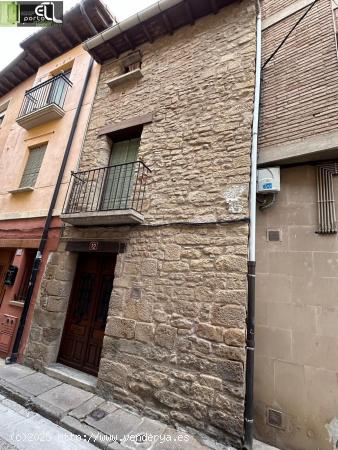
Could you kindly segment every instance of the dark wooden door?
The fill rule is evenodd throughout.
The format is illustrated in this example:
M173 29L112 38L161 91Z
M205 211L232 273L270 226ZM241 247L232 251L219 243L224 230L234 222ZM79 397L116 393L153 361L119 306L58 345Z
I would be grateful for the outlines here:
M89 254L80 254L67 313L59 354L58 361L72 367L97 376L98 371L109 305L110 298L113 286L115 264L116 260L116 254Z

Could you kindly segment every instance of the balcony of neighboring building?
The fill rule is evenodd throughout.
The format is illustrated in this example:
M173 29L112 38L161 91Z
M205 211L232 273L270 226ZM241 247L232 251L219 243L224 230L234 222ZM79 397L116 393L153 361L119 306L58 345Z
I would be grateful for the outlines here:
M62 73L26 91L22 105L17 120L16 120L18 124L27 130L51 121L62 118L66 112L63 110L68 88L72 86L71 82L68 78L66 74Z
M144 219L142 212L143 201L148 177L150 173L150 169L141 161L135 161L75 173L72 172L71 179L65 204L61 217L64 222L77 226L88 226L134 224L141 223Z

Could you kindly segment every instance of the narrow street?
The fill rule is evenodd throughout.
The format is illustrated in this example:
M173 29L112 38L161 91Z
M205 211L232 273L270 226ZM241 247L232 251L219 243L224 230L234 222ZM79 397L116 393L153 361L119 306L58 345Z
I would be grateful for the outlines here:
M70 450L86 450L95 449L96 447L82 439L78 436L71 433L43 417L0 395L0 420L1 424L0 431L0 450L11 450L18 449L27 450L31 449L38 450L44 450L48 449L59 450L65 449Z
M100 448L114 450L126 449L161 450L234 450L233 448L204 435L194 436L186 430L171 427L164 423L150 419L129 410L120 405L99 397L94 394L18 364L6 366L0 358L0 424L0 449L13 448L19 449L50 450L68 449L67 450ZM278 450L265 444L255 441L253 450Z

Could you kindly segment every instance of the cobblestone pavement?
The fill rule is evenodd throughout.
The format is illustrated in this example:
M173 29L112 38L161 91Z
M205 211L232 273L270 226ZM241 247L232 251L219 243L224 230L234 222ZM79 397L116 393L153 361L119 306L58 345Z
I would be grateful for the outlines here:
M47 450L70 449L88 449L97 447L109 450L139 449L146 450L231 450L231 448L213 440L206 436L198 433L193 435L184 430L172 428L165 424L139 415L120 405L105 400L88 391L75 387L19 364L4 366L0 366L0 423L5 425L0 427L0 438L19 449ZM255 450L274 450L273 448L261 443L255 443ZM29 431L33 440L31 447L24 440ZM0 443L0 449L7 449L6 445Z

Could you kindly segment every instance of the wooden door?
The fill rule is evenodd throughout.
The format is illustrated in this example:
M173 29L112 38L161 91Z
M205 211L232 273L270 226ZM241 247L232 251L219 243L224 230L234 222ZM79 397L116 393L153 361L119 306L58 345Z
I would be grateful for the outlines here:
M140 138L133 139L117 142L113 144L109 165L107 172L106 182L101 204L101 210L127 209L131 206L132 195L134 182L134 165L129 163L136 161L140 142Z
M89 254L85 253L79 255L79 260L76 272L66 318L63 335L60 347L58 361L72 367L97 376L102 348L104 333L108 311L110 298L113 286L114 274L116 259L116 254Z

